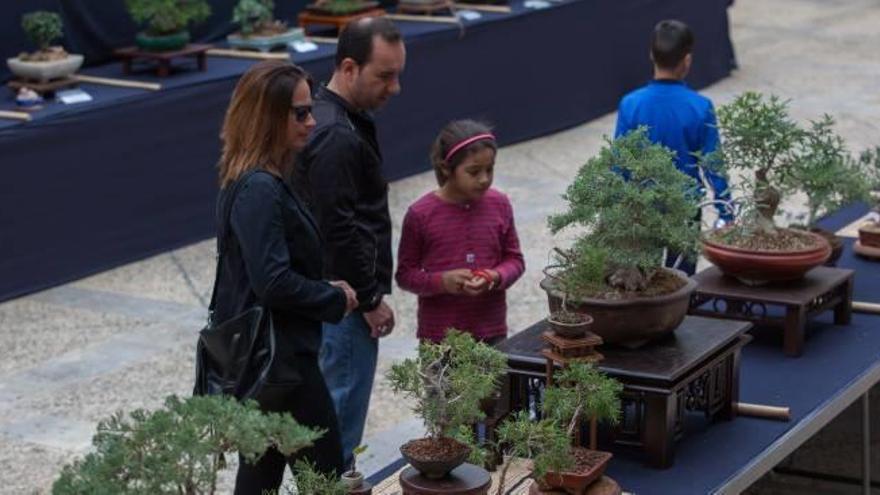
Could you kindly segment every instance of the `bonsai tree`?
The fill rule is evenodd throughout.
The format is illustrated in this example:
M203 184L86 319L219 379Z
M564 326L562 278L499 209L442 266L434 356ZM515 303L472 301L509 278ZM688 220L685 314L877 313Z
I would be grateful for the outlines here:
M858 162L863 174L867 177L866 183L869 190L869 197L872 203L872 210L875 214L872 221L880 226L880 145L876 147L867 149L862 152L858 158Z
M488 345L478 342L469 334L451 328L441 343L420 342L417 358L405 360L392 366L387 375L394 391L405 395L415 401L414 412L422 418L428 434L428 438L412 441L400 449L405 453L410 452L414 457L440 455L449 444L461 444L461 439L470 440L466 432L471 425L485 417L480 407L481 400L491 396L504 374L507 360L504 354ZM469 445L463 445L460 451Z
M134 21L140 24L146 24L146 34L153 36L176 34L186 30L189 24L201 22L207 19L211 12L210 6L206 0L126 0L126 5L129 12Z
M288 455L311 444L324 433L298 424L289 414L262 413L254 401L241 403L231 398L216 396L198 396L183 400L175 396L166 398L164 407L156 411L136 410L126 418L121 412L99 423L93 442L94 451L64 468L53 486L53 495L82 495L100 493L129 494L175 494L198 495L215 493L218 471L226 467L224 453L237 451L250 461L256 460L271 446Z
M357 470L357 458L367 450L367 445L359 445L353 449L353 460L350 469L342 474L342 480L348 488L355 488L361 485L363 481L363 474Z
M540 482L551 472L557 473L576 468L571 445L574 431L583 419L591 419L616 424L620 418L620 395L623 389L623 385L599 371L590 363L574 363L554 374L554 385L546 387L542 409L542 419L532 422L527 411L522 411L501 425L497 433L499 444L506 447L505 453L507 458L501 474L498 491L500 495L512 456L533 459L532 477ZM596 442L593 437L591 444Z
M41 61L54 60L67 57L67 53L60 47L52 47L52 43L63 36L62 20L59 14L47 11L35 11L22 16L21 26L27 36L37 47L38 51L31 53L22 53L19 58L26 61Z
M572 225L579 225L584 229L569 252L559 251L562 268L561 281L566 295L619 298L621 293L645 291L664 261L664 249L694 255L699 235L699 228L693 222L698 210L697 182L675 169L673 152L665 147L651 143L643 127L608 143L582 167L563 197L569 205L566 212L549 217L550 230L554 233Z
M295 491L289 484L285 485L284 490L289 495L300 494L345 495L348 493L348 489L344 483L333 473L322 473L316 470L315 466L308 462L299 459L294 466L295 479L292 484L296 489Z
M233 22L240 24L240 34L244 37L278 34L286 31L287 27L285 23L275 20L273 15L274 9L274 0L240 0L233 10Z
M807 197L807 210L805 227L816 230L816 222L824 215L848 203L869 198L869 183L865 181L862 163L851 158L842 138L833 131L834 119L827 114L817 121L811 121L808 129L803 132L794 147L794 158L782 178L786 188L792 191L802 191Z

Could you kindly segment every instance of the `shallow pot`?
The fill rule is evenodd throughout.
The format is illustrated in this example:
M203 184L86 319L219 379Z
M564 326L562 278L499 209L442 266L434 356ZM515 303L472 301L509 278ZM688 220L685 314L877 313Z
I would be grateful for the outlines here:
M697 283L678 270L664 268L686 282L683 287L674 292L660 296L640 297L629 299L613 300L569 297L565 303L568 310L589 315L594 319L590 331L600 336L605 344L620 344L630 347L637 347L673 332L680 325L688 310L691 293L696 289ZM563 293L558 286L558 279L548 273L539 285L547 292L551 314L562 306Z
M816 227L810 229L810 231L819 235L827 241L831 247L831 253L829 258L823 265L832 267L836 266L837 262L840 258L843 252L844 246L843 238L830 231Z
M796 280L802 278L806 272L826 262L831 254L831 245L821 236L814 233L809 233L816 241L815 247L796 251L763 251L751 250L729 246L713 242L704 237L701 241L704 256L725 274L736 278L747 285L761 285L770 282Z
M347 472L342 474L340 478L343 483L349 491L350 490L355 489L359 487L363 484L364 478L363 474L359 472L351 473L352 472Z
M147 51L155 52L172 51L180 49L187 45L190 40L190 35L188 31L184 30L179 32L163 35L150 35L145 32L141 32L136 35L135 44L140 48Z
M880 248L880 224L869 223L862 226L858 229L859 237L859 241L862 246Z
M7 64L11 72L22 79L44 82L56 79L67 77L76 72L82 65L84 60L83 55L77 54L68 54L67 58L59 60L45 61L24 61L17 57L7 59Z
M443 438L435 439L423 438L410 441L400 447L400 452L405 460L425 477L431 479L440 479L446 477L453 470L465 462L470 454L471 449L467 445L450 438ZM434 442L445 442L449 448L449 454L447 458L439 459L431 459L423 458L420 454L414 447L419 444L430 443Z
M263 51L268 51L275 47L284 46L292 42L304 39L304 32L302 28L291 28L287 31L279 34L267 36L251 36L245 37L237 33L227 36L227 42L231 47L241 49L247 49Z
M594 459L593 464L581 472L551 472L547 473L538 485L542 488L554 490L562 489L569 493L582 494L589 486L603 475L613 454L576 447L571 450L580 451L581 455L588 455Z
M593 319L589 314L577 313L582 317L583 321L576 323L567 323L554 320L552 316L548 318L548 322L552 330L559 336L564 338L575 339L583 337L593 324Z

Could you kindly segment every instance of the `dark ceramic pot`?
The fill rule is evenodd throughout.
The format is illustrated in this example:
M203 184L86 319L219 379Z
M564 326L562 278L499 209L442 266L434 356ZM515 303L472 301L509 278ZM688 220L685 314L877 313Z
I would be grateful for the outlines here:
M150 35L144 32L136 34L135 42L138 47L146 51L156 52L171 51L177 50L186 46L190 39L190 35L188 31L184 30L179 32L165 35Z
M814 233L809 233L816 240L815 247L797 251L756 251L739 248L716 243L703 238L702 243L703 253L708 260L714 264L725 274L736 278L747 285L761 285L771 282L795 280L802 278L806 272L826 262L831 254L831 245L821 236Z
M587 314L577 313L582 319L582 321L575 323L567 323L554 320L552 315L548 318L548 322L552 330L558 335L564 338L575 339L583 337L593 324L593 318Z
M447 459L431 460L422 459L415 455L410 450L410 446L416 442L425 440L422 439L418 440L412 440L401 446L400 451L405 460L425 477L431 479L440 479L448 476L451 471L464 463L470 454L470 448L466 445L451 439L443 439L447 441L454 442L460 446L453 455Z
M673 332L680 324L686 315L689 305L690 297L698 284L679 270L666 269L685 281L685 285L675 292L661 296L614 300L587 298L567 298L566 305L568 310L589 315L594 319L590 331L600 336L605 344L620 344L630 347L637 347ZM558 286L558 279L545 270L546 275L540 285L547 293L551 313L561 308L563 293Z

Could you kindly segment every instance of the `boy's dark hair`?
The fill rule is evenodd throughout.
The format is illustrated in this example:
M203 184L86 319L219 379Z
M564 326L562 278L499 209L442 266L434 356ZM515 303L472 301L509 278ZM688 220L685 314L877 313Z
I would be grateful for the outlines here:
M457 151L447 163L445 158L450 149L467 139L480 134L489 134L493 131L490 126L484 123L469 119L451 121L440 131L431 148L430 157L438 184L443 187L447 180L446 171L450 173L470 155L480 149L490 149L497 153L497 142L493 139L481 139L472 143Z
M677 20L663 20L656 25L653 32L651 53L655 64L659 67L665 69L674 69L680 64L687 54L691 53L694 42L694 37L692 32L686 24Z
M336 67L339 67L345 58L351 58L359 67L368 63L373 49L373 41L376 35L389 43L396 43L402 41L401 33L391 20L383 17L373 17L352 22L347 25L339 35L335 60Z

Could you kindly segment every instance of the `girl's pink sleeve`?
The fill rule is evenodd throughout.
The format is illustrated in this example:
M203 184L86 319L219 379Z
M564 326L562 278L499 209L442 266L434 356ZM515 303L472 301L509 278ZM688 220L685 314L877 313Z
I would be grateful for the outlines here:
M442 272L431 273L427 272L423 269L422 261L426 255L425 248L425 237L422 232L423 225L416 213L409 209L404 218L400 241L398 249L398 265L395 277L399 286L403 289L421 296L430 296L443 293L442 280Z
M525 264L514 222L513 211L508 199L502 212L505 217L505 221L508 227L503 234L502 245L502 260L494 269L500 276L499 288L506 289L513 285L522 275L525 269Z

